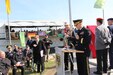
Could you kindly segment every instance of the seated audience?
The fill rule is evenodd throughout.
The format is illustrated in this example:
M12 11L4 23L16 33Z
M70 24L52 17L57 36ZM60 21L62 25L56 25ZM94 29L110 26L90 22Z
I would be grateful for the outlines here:
M3 75L7 75L10 67L11 65L11 63L9 59L5 58L5 52L4 52L0 50L0 74Z

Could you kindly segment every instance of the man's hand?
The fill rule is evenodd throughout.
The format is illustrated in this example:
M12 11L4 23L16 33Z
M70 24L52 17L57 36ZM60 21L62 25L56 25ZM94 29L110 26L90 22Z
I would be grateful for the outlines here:
M17 62L15 66L22 66L25 65L20 62Z
M38 45L35 44L32 46L36 47Z
M15 66L20 66L20 63L22 62L17 62Z
M77 33L75 37L78 41L79 39L79 35Z

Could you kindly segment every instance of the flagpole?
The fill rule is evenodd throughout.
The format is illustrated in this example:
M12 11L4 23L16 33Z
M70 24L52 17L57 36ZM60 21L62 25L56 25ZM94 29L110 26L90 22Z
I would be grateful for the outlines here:
M69 10L69 21L71 28L72 29L73 29L72 20L71 8L71 0L68 0Z
M11 45L12 44L11 41L11 36L10 27L9 18L9 14L7 14L7 20L9 33L9 44Z
M71 29L73 30L72 19L71 6L71 0L68 0L69 10L69 20ZM72 74L70 69L70 74L68 75L72 75ZM71 59L72 59L71 55L70 58ZM70 53L69 52L69 54L70 54Z
M105 25L105 18L104 9L102 9L103 17L103 25Z

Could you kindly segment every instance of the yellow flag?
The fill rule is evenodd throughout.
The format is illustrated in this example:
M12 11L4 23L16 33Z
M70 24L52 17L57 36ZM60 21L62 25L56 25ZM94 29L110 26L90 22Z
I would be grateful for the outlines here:
M94 8L104 8L105 2L105 0L97 0L95 3Z
M6 10L8 15L9 15L11 11L10 8L10 0L5 0L6 4Z

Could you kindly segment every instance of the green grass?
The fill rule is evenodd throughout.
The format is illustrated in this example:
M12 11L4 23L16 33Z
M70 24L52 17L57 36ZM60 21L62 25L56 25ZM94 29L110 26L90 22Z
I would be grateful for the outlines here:
M47 75L44 73L46 73L48 69L50 69L54 68L56 64L55 65L55 61L51 60L47 62L45 62L45 70L42 75ZM30 71L32 70L27 70L27 68L25 71L25 75L41 75L38 73ZM18 70L17 73L17 75L21 75L20 72L20 70ZM11 74L12 70L10 70L8 75L12 75L12 72Z

